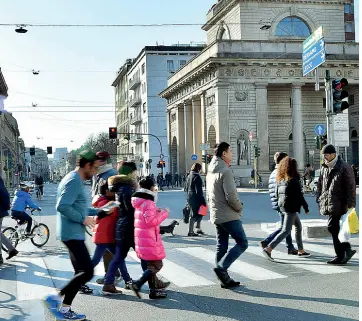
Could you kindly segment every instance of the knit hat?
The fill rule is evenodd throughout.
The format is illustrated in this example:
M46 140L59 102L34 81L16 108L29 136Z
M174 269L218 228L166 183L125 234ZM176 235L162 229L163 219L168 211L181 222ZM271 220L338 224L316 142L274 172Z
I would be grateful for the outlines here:
M101 151L96 153L97 159L103 162L107 162L106 161L108 162L106 163L111 162L111 157L109 153L105 151Z
M332 144L329 144L325 145L322 149L322 154L336 154L336 150L334 146Z
M121 175L128 175L132 173L137 170L137 166L136 165L134 162L124 162L119 169L118 172Z

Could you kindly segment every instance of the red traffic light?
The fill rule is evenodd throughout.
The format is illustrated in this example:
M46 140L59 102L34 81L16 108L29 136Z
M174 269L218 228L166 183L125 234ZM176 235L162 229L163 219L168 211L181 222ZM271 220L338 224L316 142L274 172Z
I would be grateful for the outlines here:
M109 139L117 139L117 127L109 127Z

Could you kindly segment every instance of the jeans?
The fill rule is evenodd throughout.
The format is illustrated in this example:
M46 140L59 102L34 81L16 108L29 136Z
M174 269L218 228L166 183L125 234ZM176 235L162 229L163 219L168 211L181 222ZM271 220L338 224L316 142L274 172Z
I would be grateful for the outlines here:
M121 245L116 245L114 256L112 260L109 265L108 270L105 277L104 284L107 285L114 284L115 280L115 278L118 268L120 271L124 282L130 282L131 278L129 274L126 266L125 259L126 258L130 248Z
M285 217L282 228L278 235L276 235L272 242L270 242L269 246L273 249L284 239L291 233L293 225L295 226L296 240L298 248L298 250L303 250L302 233L302 225L298 214L300 213L282 213L286 215L285 216Z
M272 233L266 238L264 240L265 243L270 244L279 233L281 232L283 225L285 217L285 214L278 212L280 216L281 227L276 230L276 231ZM286 236L286 245L288 249L289 250L293 250L295 249L293 244L291 235L289 234L290 235Z
M246 235L243 228L241 220L234 220L226 223L216 224L217 236L216 266L216 267L220 267L226 271L231 265L248 247L248 243ZM228 251L229 236L231 236L236 242L235 246Z
M100 262L105 252L108 251L112 253L113 255L115 252L115 245L113 244L96 244L96 248L92 259L93 267L96 267Z
M59 293L64 297L63 303L70 306L72 303L81 286L85 284L93 278L94 271L92 262L90 258L90 255L86 246L84 240L71 240L67 241L62 241L68 249L70 257L75 273L73 277L70 281Z
M13 210L12 212L11 210L11 216L22 222L19 224L24 224L22 223L27 222L26 232L29 233L31 232L32 220L32 218L27 213Z
M343 260L345 256L345 252L352 249L350 243L346 242L342 243L340 242L338 236L340 229L340 225L339 220L340 222L340 217L336 216L329 216L328 225L328 230L331 234L332 235L333 243L336 255L340 260Z
M1 256L1 250L3 244L7 249L8 251L9 252L15 249L10 240L7 238L5 236L1 231L2 231L2 224L3 218L0 218L0 258Z

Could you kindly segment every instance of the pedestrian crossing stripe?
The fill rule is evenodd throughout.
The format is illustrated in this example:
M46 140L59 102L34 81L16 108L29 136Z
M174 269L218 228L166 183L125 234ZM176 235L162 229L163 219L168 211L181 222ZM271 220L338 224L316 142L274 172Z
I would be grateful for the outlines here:
M260 281L262 280L275 279L286 278L287 276L278 273L247 263L240 260L237 260L230 266L229 271L232 272L237 273L248 279ZM201 247L194 247L190 248L179 248L175 250L181 251L196 258L204 261L211 264L215 264L215 252Z

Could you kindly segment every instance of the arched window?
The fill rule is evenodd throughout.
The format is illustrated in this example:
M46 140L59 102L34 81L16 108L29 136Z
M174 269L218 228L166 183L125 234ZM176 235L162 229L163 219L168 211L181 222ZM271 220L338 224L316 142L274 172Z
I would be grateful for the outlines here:
M280 21L276 29L276 36L285 37L308 37L311 33L309 28L305 22L301 19L297 17L293 16L289 16Z

